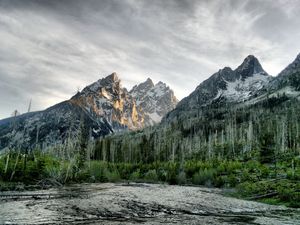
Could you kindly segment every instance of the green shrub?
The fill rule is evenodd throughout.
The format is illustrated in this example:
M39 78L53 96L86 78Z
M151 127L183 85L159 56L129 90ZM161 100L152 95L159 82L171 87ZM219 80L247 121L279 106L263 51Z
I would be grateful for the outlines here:
M145 175L145 177L144 175L145 180L150 181L158 181L158 177L156 171L157 170L149 170Z
M180 185L185 184L187 183L186 174L184 171L182 171L177 175L176 179L176 183Z
M243 166L242 166L241 162L235 161L229 161L225 164L227 164L226 169L228 173L234 173L238 170L242 169Z
M216 172L212 169L207 169L205 168L204 170L200 169L199 172L195 173L192 180L193 183L198 185L202 185L211 186L213 182L215 173Z
M118 171L116 170L112 170L114 171L104 171L104 174L105 176L109 182L115 182L120 181L121 177L120 179L120 175Z
M228 183L230 187L236 187L236 185L240 182L239 178L235 175L234 174L230 174L228 177Z
M106 182L108 181L107 174L108 173L107 164L105 162L101 161L91 161L89 171L91 180L93 180L99 182Z
M224 176L218 176L214 178L213 183L214 186L219 188L223 187L226 183L226 179L225 181Z
M300 181L300 169L292 170L294 169L288 169L287 172L287 178L292 180L296 180Z
M49 163L45 165L44 171L45 177L50 178L57 179L55 180L60 180L61 174L61 169L60 165L52 164Z
M168 173L165 169L161 168L157 170L158 180L165 182L167 181Z
M261 165L260 168L260 170L262 178L268 178L270 173L270 171L269 167L265 165Z
M129 180L135 181L139 181L141 177L140 171L138 168L138 170L134 172L130 175Z
M216 168L218 174L222 174L226 173L226 164L223 162L217 166L217 170Z

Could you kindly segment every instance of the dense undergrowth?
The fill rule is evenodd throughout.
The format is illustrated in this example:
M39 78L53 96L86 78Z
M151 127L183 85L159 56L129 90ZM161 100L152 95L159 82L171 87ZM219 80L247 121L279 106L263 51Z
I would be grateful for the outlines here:
M272 164L264 164L255 160L242 161L224 160L196 161L191 160L182 162L154 162L150 164L111 163L103 161L90 161L80 162L80 155L74 157L70 160L63 160L47 154L39 152L34 152L28 155L13 153L7 154L0 156L0 169L1 191L18 183L23 183L29 185L36 184L42 180L46 179L50 179L62 184L85 182L115 182L122 181L147 182L165 182L170 184L189 185L204 185L210 187L233 188L238 191L233 195L247 199L260 200L268 203L279 204L283 204L293 207L300 207L300 157L295 157L282 159L280 163Z

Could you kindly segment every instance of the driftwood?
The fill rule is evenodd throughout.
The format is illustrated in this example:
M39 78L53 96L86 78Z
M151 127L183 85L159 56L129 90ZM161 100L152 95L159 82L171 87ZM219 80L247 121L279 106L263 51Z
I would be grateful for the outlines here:
M273 192L269 193L261 195L251 196L253 197L248 198L248 200L256 200L265 198L277 196L278 194L278 192Z
M15 199L13 200L20 199L44 199L61 198L65 198L67 197L70 198L79 196L77 194L69 193L60 193L62 194L56 193L36 193L32 194L28 193L3 193L1 194L0 195L0 199Z
M42 179L44 180L39 180L41 181L37 182L36 186L37 185L41 187L45 187L49 186L56 187L62 187L63 185L61 183L54 179Z

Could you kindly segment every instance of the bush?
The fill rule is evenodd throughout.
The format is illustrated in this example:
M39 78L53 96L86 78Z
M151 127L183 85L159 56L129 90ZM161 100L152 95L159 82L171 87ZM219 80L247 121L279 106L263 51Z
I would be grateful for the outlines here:
M59 180L59 179L61 175L61 171L59 166L47 165L46 165L44 170L45 176L49 178L53 178L57 180Z
M192 180L193 183L198 185L202 185L211 186L213 182L215 173L216 172L212 169L207 169L205 168L204 170L200 169L199 172L195 173Z
M226 168L225 163L222 163L218 165L217 168L217 173L220 174L224 174L226 172Z
M159 168L157 172L158 178L159 180L165 182L167 181L168 175L167 171L164 169L160 168L160 170Z
M229 161L225 164L227 164L226 169L228 173L234 173L238 170L242 169L242 165L241 162L235 161Z
M292 170L293 169L288 169L287 172L287 178L293 180L298 180L299 182L300 178L300 169Z
M139 181L141 177L140 171L138 168L138 170L134 172L130 175L129 180L135 181Z
M238 185L237 188L238 192L243 196L250 196L254 193L257 192L257 188L256 184L247 181L243 183Z
M186 184L187 180L186 179L186 173L183 171L182 171L177 175L176 179L176 183L180 185L185 184Z
M236 186L239 182L239 180L237 176L233 174L230 174L228 177L228 181L229 187L236 187Z
M269 177L270 171L269 167L268 167L265 165L261 165L260 170L262 178L268 178Z
M110 171L106 169L103 171L104 179L110 182L115 182L120 181L121 177L120 179L120 175L119 172L115 169L111 171Z
M214 186L220 188L224 186L226 182L225 181L224 177L222 176L218 176L214 179L213 184Z
M155 181L158 181L158 177L156 171L157 170L149 170L145 175L144 177L146 181L153 181L151 182Z
M91 179L95 181L102 182L107 182L108 180L108 173L107 164L105 162L99 161L93 161L90 163L90 167L89 170Z

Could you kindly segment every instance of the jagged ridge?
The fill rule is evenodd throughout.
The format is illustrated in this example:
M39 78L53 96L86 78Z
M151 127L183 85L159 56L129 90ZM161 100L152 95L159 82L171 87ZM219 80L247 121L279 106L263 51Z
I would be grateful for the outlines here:
M0 122L0 149L8 147L32 148L38 146L45 148L52 145L64 143L68 138L77 139L80 134L80 125L83 121L88 129L91 136L96 138L120 131L140 129L153 124L158 123L165 114L176 106L177 100L172 90L161 82L147 88L143 85L151 80L149 79L144 83L134 87L129 93L127 89L122 87L121 82L116 73L112 74L89 85L72 97L71 99L51 107L43 111L22 115L16 118L10 118Z
M266 73L259 62L257 58L252 55L250 55L244 59L243 63L234 70L233 71L230 67L226 67L220 70L209 78L201 83L196 89L195 91L178 103L177 107L171 113L167 114L166 118L171 119L180 115L183 111L188 111L211 104L216 101L235 102L243 102L249 99L254 96L260 90L265 87L272 78L271 76Z

